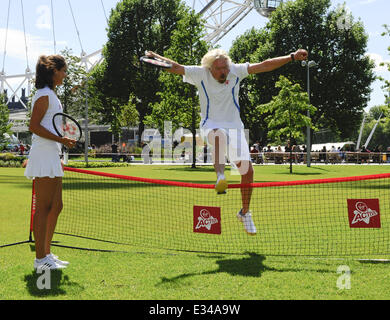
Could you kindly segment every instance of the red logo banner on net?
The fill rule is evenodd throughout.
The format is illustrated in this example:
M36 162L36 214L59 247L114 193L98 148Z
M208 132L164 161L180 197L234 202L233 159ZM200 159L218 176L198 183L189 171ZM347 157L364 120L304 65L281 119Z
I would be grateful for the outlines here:
M381 228L380 215L379 199L347 199L348 205L349 223L351 228Z
M193 232L201 233L216 234L221 234L221 211L220 207L197 206L193 206Z

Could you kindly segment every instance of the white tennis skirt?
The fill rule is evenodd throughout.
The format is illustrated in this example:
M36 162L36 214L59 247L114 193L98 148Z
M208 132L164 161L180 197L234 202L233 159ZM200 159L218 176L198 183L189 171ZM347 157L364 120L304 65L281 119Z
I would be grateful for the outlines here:
M33 145L30 151L29 156L28 162L24 174L28 179L32 179L36 177L48 177L52 178L59 177L63 177L64 175L59 154L59 150L57 144L53 143L54 144L45 144Z

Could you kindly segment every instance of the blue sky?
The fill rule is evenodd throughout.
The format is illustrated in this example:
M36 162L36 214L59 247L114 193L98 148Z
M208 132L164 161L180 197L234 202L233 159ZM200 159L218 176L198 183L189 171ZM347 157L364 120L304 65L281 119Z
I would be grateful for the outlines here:
M5 75L12 75L23 74L28 66L33 71L39 54L50 54L54 52L53 29L51 10L51 0L23 0L23 8L25 25L28 59L26 59L25 40L23 28L22 9L20 0L11 0L10 15L5 60L4 55L5 33L9 0L0 0L0 73L4 69ZM109 16L111 8L115 7L118 0L52 0L53 4L54 27L57 53L65 47L72 48L74 54L79 55L83 50L87 53L91 53L102 48L107 39L105 30L107 26L106 15ZM347 9L351 12L354 18L362 21L369 36L367 53L377 62L376 74L390 80L390 73L386 67L379 67L379 62L390 61L390 55L387 49L390 45L390 36L380 36L384 30L383 24L390 23L388 12L390 12L390 0L345 0ZM236 37L252 27L264 27L268 20L260 15L253 9L233 30L222 39L219 43L225 50L229 50L231 43ZM381 82L377 81L372 85L373 92L367 109L375 105L384 104L384 93L381 87ZM332 0L332 9L345 1L339 0ZM80 41L77 34L69 3L70 3L79 33ZM18 86L18 79L9 79L10 84ZM186 0L187 4L192 6L194 0Z

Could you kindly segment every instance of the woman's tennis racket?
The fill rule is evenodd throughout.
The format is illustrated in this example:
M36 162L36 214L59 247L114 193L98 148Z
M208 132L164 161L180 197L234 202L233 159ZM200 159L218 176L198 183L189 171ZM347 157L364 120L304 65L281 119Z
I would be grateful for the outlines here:
M140 61L151 66L153 66L159 68L167 69L172 68L172 64L157 58L153 57L146 56L142 56L140 59Z
M57 134L61 137L66 137L75 140L79 143L82 137L82 132L81 127L77 121L72 117L66 114L62 113L56 113L53 117L52 121L53 125L54 128Z

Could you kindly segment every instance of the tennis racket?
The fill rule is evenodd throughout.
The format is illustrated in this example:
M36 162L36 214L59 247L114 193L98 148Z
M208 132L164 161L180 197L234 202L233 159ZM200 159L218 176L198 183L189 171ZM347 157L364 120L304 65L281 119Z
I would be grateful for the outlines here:
M167 69L172 68L172 64L157 58L153 57L146 56L142 56L140 59L140 61L148 65L159 68Z
M82 137L82 132L81 127L77 121L72 117L66 114L62 113L56 113L53 117L52 121L53 125L54 128L57 134L61 137L66 137L72 139L77 141L75 142L80 142Z

